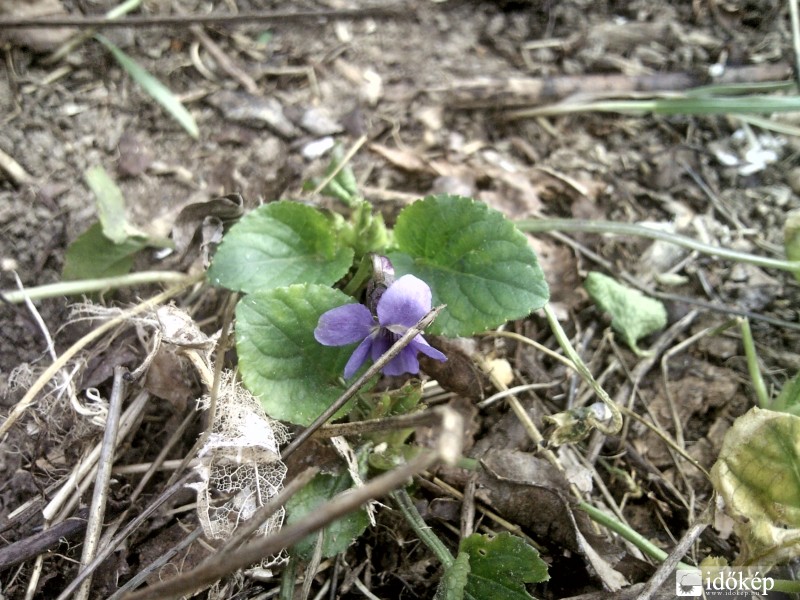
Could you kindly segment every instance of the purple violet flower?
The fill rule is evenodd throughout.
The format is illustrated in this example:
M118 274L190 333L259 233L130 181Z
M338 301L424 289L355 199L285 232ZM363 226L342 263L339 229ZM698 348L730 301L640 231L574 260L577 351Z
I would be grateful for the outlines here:
M431 310L431 291L428 285L413 275L406 275L393 282L381 295L376 307L377 320L366 306L359 304L347 304L328 311L321 315L314 335L317 341L326 346L341 346L360 342L347 363L343 375L347 380L358 370L368 357L375 361L424 316ZM406 347L383 368L383 374L392 376L406 373L415 374L419 372L418 351L441 362L447 360L444 354L429 345L421 335L417 335Z

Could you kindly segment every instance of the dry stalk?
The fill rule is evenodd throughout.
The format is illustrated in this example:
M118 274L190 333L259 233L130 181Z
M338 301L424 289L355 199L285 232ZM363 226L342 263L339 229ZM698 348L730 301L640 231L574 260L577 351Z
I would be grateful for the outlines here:
M661 589L666 580L676 567L680 561L707 526L705 523L696 523L689 528L666 559L661 563L656 571L641 591L637 595L637 600L649 600L657 591Z
M161 583L127 596L125 600L163 600L182 596L204 587L237 570L245 568L298 542L306 536L315 532L333 521L342 517L369 501L383 496L403 485L408 479L441 461L453 464L460 455L463 431L463 421L459 414L447 407L440 407L433 410L441 417L441 428L437 447L432 451L425 451L410 462L394 470L377 477L361 487L347 490L321 506L302 521L286 527L273 535L248 544L238 550L214 557L198 567L172 580Z
M124 375L128 372L124 367L118 366L114 370L114 377L112 391L109 401L108 413L99 462L97 475L87 525L87 530L81 556L81 568L85 569L94 557L102 529L108 492L117 440L117 431L119 427L121 408L126 387ZM87 600L90 591L92 575L86 577L75 596L76 600Z
M165 502L184 487L193 474L188 474L169 487L144 510L138 515L108 544L99 551L92 562L63 590L56 600L67 600L82 583L84 579L92 574L97 568L104 561L118 548L120 544L161 506Z
M70 495L75 493L80 481L84 480L94 469L101 452L101 446L99 443L89 454L73 471L69 478L55 495L42 512L46 521L54 521ZM126 410L122 417L119 429L119 439L123 439L129 435L133 426L137 421L140 413L144 408L150 395L146 392L141 392Z
M163 292L121 313L116 317L104 323L94 330L84 336L69 348L42 373L19 402L13 408L4 422L0 426L0 436L4 435L18 420L44 387L66 364L72 357L89 344L117 326L122 324L132 317L148 310L162 303L184 291L187 287L198 281L201 276L190 278L181 284L170 288Z

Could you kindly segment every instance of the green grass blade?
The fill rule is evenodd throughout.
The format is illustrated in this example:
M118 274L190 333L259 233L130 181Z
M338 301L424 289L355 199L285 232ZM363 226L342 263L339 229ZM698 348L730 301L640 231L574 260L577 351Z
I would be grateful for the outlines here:
M790 112L800 111L800 96L772 96L751 95L735 97L672 97L652 98L644 100L608 100L574 103L566 102L548 106L512 111L506 114L510 120L529 117L568 114L580 112L612 112L641 114L645 113L668 114L691 114L696 115L741 113L739 114Z
M790 92L797 89L797 85L795 81L767 81L763 82L722 84L715 84L703 86L687 90L684 93L686 97L707 97L734 96L750 94L763 94L779 92Z
M98 34L94 37L109 50L117 61L138 84L157 102L162 105L173 118L195 139L199 137L199 129L193 117L180 102L169 89L104 36Z

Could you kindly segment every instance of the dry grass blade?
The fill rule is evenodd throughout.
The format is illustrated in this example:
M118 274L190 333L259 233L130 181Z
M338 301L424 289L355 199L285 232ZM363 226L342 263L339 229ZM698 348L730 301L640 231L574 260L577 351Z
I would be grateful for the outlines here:
M183 292L188 287L200 279L203 275L198 275L184 280L183 284L170 288L164 292L149 299L115 317L84 336L64 352L57 360L53 362L28 390L21 400L15 405L4 422L0 426L0 436L4 435L22 415L38 394L59 370L65 366L68 361L86 346L107 332L125 322L132 317L148 310Z
M135 518L108 544L100 551L94 559L61 593L56 600L67 600L83 582L85 578L91 575L119 546L134 531L140 526L165 502L183 488L193 475L188 474L163 491L152 503Z
M197 568L174 579L130 595L126 600L159 600L178 597L209 585L228 574L256 563L263 558L295 544L307 535L320 529L329 523L351 512L370 500L384 496L405 483L407 479L441 461L452 464L460 455L463 431L463 422L461 416L450 408L442 407L433 410L441 417L441 427L435 451L425 451L410 462L394 470L379 476L360 487L343 492L311 513L307 519L284 528L276 534L244 546L240 549L215 558Z
M117 366L114 371L113 387L109 403L108 413L101 450L97 475L87 525L87 530L81 557L81 567L85 569L94 557L100 536L105 514L105 508L108 495L108 490L116 447L117 432L120 421L121 408L126 387L124 377L127 372L126 368ZM92 577L87 575L75 597L79 600L86 600L89 596Z

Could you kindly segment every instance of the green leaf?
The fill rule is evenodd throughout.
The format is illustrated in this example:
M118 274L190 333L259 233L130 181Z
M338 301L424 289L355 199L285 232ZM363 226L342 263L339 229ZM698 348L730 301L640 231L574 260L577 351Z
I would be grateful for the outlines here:
M399 252L389 254L399 276L410 273L425 281L432 288L434 305L445 303L447 307L438 317L430 329L431 333L452 336L466 336L498 326L509 320L525 317L548 302L549 291L535 254L522 233L500 213L479 202L459 196L430 196L407 207L400 213L394 232Z
M214 258L207 276L213 284L249 293L300 283L332 284L345 275L352 264L353 250L338 244L330 223L321 212L309 206L289 201L281 201L262 206L244 217L227 233Z
M116 244L124 242L129 237L129 227L127 221L124 199L121 191L102 166L95 166L85 172L85 178L96 199L99 219L102 226L103 235Z
M712 484L724 500L726 511L733 519L742 550L736 564L762 566L767 570L773 565L800 557L800 416L754 408L737 419L725 435L718 459L711 471Z
M800 416L800 372L795 377L784 383L780 393L770 408L775 411L784 412Z
M465 552L459 552L454 563L450 568L446 569L439 583L434 600L462 600L464 597L464 590L467 584L470 569L469 554Z
M637 344L638 340L662 329L667 325L667 314L663 304L659 301L648 297L637 290L625 286L618 283L612 278L597 272L590 272L587 276L584 286L592 299L602 310L609 313L612 318L611 327L617 332L633 351L640 355L647 354L638 348Z
M149 241L143 237L129 237L117 245L104 235L103 228L100 223L95 223L75 240L67 249L62 277L66 280L76 280L102 278L123 275L131 270L134 260L134 255L148 245Z
M351 486L352 482L348 472L335 476L323 474L318 475L307 485L287 501L286 508L287 514L286 525L301 522L303 518L317 510L319 506ZM366 511L357 510L325 527L322 545L322 558L330 558L346 550L365 530L369 523ZM301 558L308 560L313 553L318 534L311 534L295 545L294 550Z
M359 193L357 180L353 171L349 164L344 165L340 170L339 167L342 163L345 157L344 149L338 144L333 147L331 160L324 174L326 178L339 168L335 176L327 184L321 191L322 194L341 201L350 207L359 201ZM312 180L306 189L315 189L319 184L320 180Z
M303 284L251 294L239 301L236 311L236 340L241 376L249 390L259 397L269 417L307 426L326 409L345 390L340 381L345 365L355 346L329 347L321 345L314 337L313 332L322 313L353 300L339 291L323 285ZM349 405L336 414L340 416L349 411Z
M195 139L199 137L199 130L193 117L169 89L104 36L98 34L94 37L108 49L123 69L158 103Z
M352 215L350 221L346 221L337 215L335 226L340 239L343 244L353 248L356 261L370 252L384 254L386 248L389 244L390 235L379 212L373 215L371 203L363 200L354 200Z
M502 533L496 536L473 534L462 540L459 550L459 557L463 553L469 554L470 569L464 595L464 599L475 600L530 600L534 597L526 592L525 583L536 583L548 580L547 565L539 556L537 551L520 538L507 533Z

